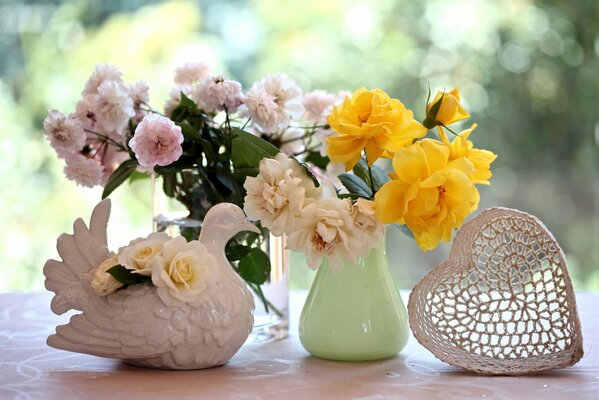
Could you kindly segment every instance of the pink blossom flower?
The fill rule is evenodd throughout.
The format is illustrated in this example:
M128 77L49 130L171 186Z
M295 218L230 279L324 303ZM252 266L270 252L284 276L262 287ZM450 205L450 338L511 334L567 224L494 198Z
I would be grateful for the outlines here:
M176 125L168 118L155 114L151 114L146 116L138 126L132 139L130 140L129 145L134 152L141 166L148 167L152 167L156 165L165 166L179 159L182 153L182 148L183 136L181 132L181 128Z
M335 101L335 95L322 90L316 90L305 94L303 101L303 105L305 109L304 119L309 122L312 122L320 124L326 123L326 119Z
M223 75L217 75L203 80L194 88L192 95L200 108L209 113L226 110L231 114L236 112L238 108L243 102L242 85L238 82L226 79Z
M65 158L71 154L80 151L84 145L86 136L84 132L83 127L79 120L73 115L66 117L57 110L50 110L43 124L45 134L54 149L60 158Z
M112 81L122 83L122 71L117 67L111 64L98 64L95 68L92 74L89 78L82 93L83 96L94 95L98 93L98 89L101 84L107 81Z
M207 63L199 62L190 62L192 63L187 63L175 69L175 83L178 85L191 85L200 81L208 77L210 71L210 67Z
M95 160L87 157L78 153L70 154L66 159L66 167L64 168L64 172L67 178L82 186L89 187L93 187L102 184L104 177L104 170L102 165Z

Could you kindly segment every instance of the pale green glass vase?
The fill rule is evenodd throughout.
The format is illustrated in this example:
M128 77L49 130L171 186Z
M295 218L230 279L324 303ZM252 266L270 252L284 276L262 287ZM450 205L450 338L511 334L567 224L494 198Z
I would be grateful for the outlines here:
M315 357L341 361L364 361L381 359L394 356L402 350L406 344L409 336L409 329L406 310L390 272L385 255L384 239L379 246L372 250L368 257L358 258L358 263L345 263L341 271L333 274L327 260L319 267L300 317L299 330L300 341L304 348Z

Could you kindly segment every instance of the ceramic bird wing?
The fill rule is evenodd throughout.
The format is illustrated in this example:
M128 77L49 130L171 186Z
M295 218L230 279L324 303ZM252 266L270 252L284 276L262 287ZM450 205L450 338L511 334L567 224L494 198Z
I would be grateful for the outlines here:
M57 348L107 357L135 360L168 355L179 360L172 363L161 364L177 367L188 357L189 349L181 345L187 342L202 343L217 347L227 347L232 335L248 335L247 331L226 329L241 311L240 302L234 299L240 288L225 284L218 279L210 290L215 296L209 295L205 304L193 307L183 303L180 307L167 307L156 294L156 288L149 284L134 285L105 297L97 295L91 287L91 282L95 268L112 255L108 249L106 232L110 211L110 201L106 199L99 203L93 211L88 228L80 218L74 222L74 234L64 234L59 237L57 248L62 261L49 260L44 267L46 289L55 292L51 305L52 312L61 314L71 309L83 312L73 316L68 324L57 327L56 334L48 337L48 345Z

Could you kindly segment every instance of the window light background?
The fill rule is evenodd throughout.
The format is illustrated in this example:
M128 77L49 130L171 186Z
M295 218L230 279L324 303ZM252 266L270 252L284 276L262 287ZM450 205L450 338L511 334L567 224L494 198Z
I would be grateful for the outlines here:
M70 231L72 221L81 215L87 219L101 192L80 187L62 177L62 165L42 135L41 125L49 106L70 113L88 76L97 63L111 62L121 67L127 80L144 80L151 86L151 104L160 110L172 83L174 67L188 61L208 61L218 71L242 82L246 89L265 74L282 71L290 75L303 89L354 90L361 86L380 88L401 99L421 121L429 83L433 90L459 88L472 118L479 126L472 137L476 145L500 154L493 166L492 186L482 188L480 210L494 205L518 208L538 216L553 231L564 250L577 290L599 290L598 210L599 76L599 4L594 0L560 2L545 0L495 0L361 1L340 0L172 1L22 1L0 0L0 291L43 289L42 267L47 258L57 257L54 242L60 233ZM109 228L111 248L115 249L151 229L150 190L148 181L121 187L113 195L113 213ZM433 252L422 253L413 241L389 227L387 240L388 254L394 277L402 288L412 287L427 271L447 257L450 245L443 245ZM291 268L291 288L307 288L314 274L296 257Z

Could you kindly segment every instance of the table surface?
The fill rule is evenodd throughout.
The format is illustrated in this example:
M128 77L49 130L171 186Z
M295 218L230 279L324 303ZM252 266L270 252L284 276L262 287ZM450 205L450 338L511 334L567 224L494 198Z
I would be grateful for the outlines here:
M0 294L0 399L68 399L123 398L132 400L211 398L260 399L282 398L291 399L353 398L372 399L397 398L414 399L460 399L469 398L502 399L599 399L599 293L581 293L577 297L583 332L585 357L573 367L528 377L494 377L478 376L448 365L438 360L411 337L407 347L396 357L382 361L351 363L326 361L312 357L301 347L297 335L297 320L305 293L291 292L291 333L289 338L274 343L244 346L224 367L194 371L163 371L128 366L118 361L53 349L45 345L46 337L55 331L53 326L66 323L67 317L54 315L49 311L50 293L16 293Z

